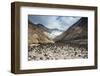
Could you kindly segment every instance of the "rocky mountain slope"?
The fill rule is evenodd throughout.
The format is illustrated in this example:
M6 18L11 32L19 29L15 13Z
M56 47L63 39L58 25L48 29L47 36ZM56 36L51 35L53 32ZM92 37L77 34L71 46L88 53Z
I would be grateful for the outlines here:
M50 36L47 35L47 32L50 32L47 30L49 29L40 24L33 24L32 22L28 21L28 43L29 45L32 44L47 43L54 43L52 39L48 37Z
M74 24L67 30L63 33L55 38L54 40L57 42L67 42L74 43L83 44L87 44L88 32L87 34L88 30L88 19L86 17L82 17L81 19Z

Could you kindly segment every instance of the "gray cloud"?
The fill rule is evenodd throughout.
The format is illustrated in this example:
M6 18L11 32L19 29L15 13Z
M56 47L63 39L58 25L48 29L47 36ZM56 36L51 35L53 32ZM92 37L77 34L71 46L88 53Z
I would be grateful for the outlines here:
M66 30L73 24L78 21L81 17L65 16L47 16L39 15L41 16L37 15L29 15L28 18L30 21L36 24L38 24L39 23L44 25L45 27L49 28L53 29L51 28L56 28L62 30Z

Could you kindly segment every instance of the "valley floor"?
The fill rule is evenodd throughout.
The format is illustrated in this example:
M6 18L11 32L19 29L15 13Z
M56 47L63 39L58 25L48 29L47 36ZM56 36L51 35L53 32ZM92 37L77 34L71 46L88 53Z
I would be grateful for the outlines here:
M28 59L29 61L34 60L38 61L39 60L52 60L67 59L81 59L79 58L83 59L88 58L88 52L86 48L82 47L72 46L68 44L62 43L56 43L52 44L39 44L41 45L34 44L34 46L32 46L28 47Z

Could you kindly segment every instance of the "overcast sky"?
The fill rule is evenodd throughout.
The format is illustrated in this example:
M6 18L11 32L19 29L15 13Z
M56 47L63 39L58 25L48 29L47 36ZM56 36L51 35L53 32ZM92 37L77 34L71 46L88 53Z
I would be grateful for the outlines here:
M71 25L78 21L81 17L67 16L50 16L36 15L30 15L29 14L28 19L35 24L42 24L46 27L51 29L56 28L61 30L65 30L64 31L68 29Z

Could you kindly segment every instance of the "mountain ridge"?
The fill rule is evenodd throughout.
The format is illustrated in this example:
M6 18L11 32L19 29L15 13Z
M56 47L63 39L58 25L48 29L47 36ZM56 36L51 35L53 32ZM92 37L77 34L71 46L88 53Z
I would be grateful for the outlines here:
M29 44L34 44L47 43L54 43L52 39L50 38L49 37L46 33L48 31L44 28L43 30L43 25L41 28L39 23L39 25L38 25L31 23L33 22L28 21L28 44L31 45Z
M82 17L82 18L70 27L64 32L60 35L55 38L54 41L59 42L68 42L72 41L70 42L77 40L81 40L82 43L82 38L84 42L84 39L87 40L88 36L87 30L88 32L87 28L89 28L87 26L88 22L86 21L88 21L87 17Z

